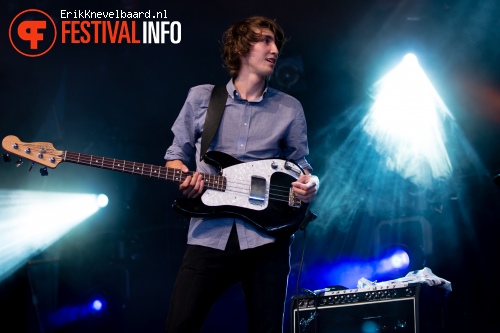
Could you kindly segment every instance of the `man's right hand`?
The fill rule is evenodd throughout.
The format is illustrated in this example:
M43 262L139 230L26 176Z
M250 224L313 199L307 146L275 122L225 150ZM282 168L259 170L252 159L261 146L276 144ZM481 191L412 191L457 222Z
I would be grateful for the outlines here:
M204 187L203 175L198 172L196 172L192 175L187 176L183 183L179 184L179 189L183 194L189 198L195 198L199 196L203 193ZM189 170L187 166L183 164L183 162L179 160L166 161L166 167L180 169L184 173L189 173Z

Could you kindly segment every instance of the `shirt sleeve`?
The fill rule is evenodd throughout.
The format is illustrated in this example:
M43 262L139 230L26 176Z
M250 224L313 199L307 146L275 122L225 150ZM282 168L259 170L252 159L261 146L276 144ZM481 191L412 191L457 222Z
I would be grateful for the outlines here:
M186 100L173 125L171 130L174 135L174 139L170 147L168 147L164 157L166 161L175 160L180 160L187 165L192 157L195 153L195 143L196 123L195 125L196 94L195 89L191 88L188 93Z
M196 141L201 137L202 127L206 113L206 105L203 107L205 96L210 93L210 88L203 86L198 86L190 89L184 104L180 112L171 129L174 135L173 141L171 145L166 151L164 158L166 160L180 160L187 165L196 152Z
M284 149L284 153L287 158L292 160L302 168L312 173L312 167L305 158L309 153L307 134L307 125L305 115L301 103L294 99L295 103L294 108L296 112L294 117L291 123Z

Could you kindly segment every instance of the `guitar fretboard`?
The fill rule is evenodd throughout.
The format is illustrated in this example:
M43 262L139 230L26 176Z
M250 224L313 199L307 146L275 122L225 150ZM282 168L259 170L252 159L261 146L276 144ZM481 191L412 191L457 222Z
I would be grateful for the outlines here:
M180 184L189 176L193 174L193 172L183 173L180 169L158 166L147 164L115 159L65 151L63 155L63 160L67 162L105 169L115 171L142 176L167 180ZM222 191L226 189L227 182L224 176L209 174L202 174L204 181L204 188Z

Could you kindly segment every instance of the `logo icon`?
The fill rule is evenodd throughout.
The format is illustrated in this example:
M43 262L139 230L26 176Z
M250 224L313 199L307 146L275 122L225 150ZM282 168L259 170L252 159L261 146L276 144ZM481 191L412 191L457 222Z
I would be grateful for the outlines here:
M37 9L28 9L18 14L12 21L9 28L9 35L10 41L15 50L21 54L28 57L37 57L45 54L52 48L56 40L57 32L56 26L52 18L46 13Z

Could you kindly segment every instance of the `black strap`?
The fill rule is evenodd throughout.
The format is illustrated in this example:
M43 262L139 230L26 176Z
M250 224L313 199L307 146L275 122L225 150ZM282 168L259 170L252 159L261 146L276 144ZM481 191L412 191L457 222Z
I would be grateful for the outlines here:
M225 85L215 85L212 91L208 107L204 126L202 136L200 156L200 160L204 160L203 159L212 141L219 126L220 120L222 116L226 103L228 95Z

